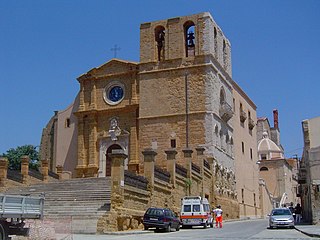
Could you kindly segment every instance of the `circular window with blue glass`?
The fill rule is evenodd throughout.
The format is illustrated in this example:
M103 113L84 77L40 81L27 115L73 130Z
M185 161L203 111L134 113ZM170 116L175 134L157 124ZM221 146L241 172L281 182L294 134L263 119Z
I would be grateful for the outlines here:
M109 104L111 105L115 105L121 102L125 96L124 85L118 82L112 82L105 88L104 97L105 101Z

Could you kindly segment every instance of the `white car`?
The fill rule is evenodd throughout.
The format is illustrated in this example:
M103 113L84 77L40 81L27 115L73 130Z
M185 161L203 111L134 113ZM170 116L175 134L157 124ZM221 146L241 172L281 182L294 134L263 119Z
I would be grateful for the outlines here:
M270 229L280 227L287 227L294 228L294 219L290 209L286 208L276 208L271 211L272 212L268 215L269 217L269 227Z

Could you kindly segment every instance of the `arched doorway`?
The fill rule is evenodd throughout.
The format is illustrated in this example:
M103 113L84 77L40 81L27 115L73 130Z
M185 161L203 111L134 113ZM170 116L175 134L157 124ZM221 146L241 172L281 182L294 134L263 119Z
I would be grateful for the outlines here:
M114 144L112 145L107 149L106 156L106 176L111 176L111 159L109 155L109 153L113 152L112 151L112 150L117 149L122 149L121 146L118 145L118 144Z

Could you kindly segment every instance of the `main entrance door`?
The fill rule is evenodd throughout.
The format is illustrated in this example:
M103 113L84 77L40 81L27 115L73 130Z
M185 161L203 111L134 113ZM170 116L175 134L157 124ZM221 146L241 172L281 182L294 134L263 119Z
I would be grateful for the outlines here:
M113 152L112 151L112 150L117 149L122 149L121 146L118 145L118 144L114 144L112 145L107 149L106 156L106 176L111 176L111 158L109 157L109 153Z

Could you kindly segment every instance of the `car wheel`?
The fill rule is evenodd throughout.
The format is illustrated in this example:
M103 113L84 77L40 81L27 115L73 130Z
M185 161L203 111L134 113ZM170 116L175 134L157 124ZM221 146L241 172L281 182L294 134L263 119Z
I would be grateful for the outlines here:
M214 225L213 226L213 222L212 223L211 221L210 226L212 229Z
M144 226L144 230L148 230L149 228L146 226Z
M269 229L273 229L273 225L272 227L270 224Z
M166 232L171 232L171 228L170 224L169 224L166 229Z

